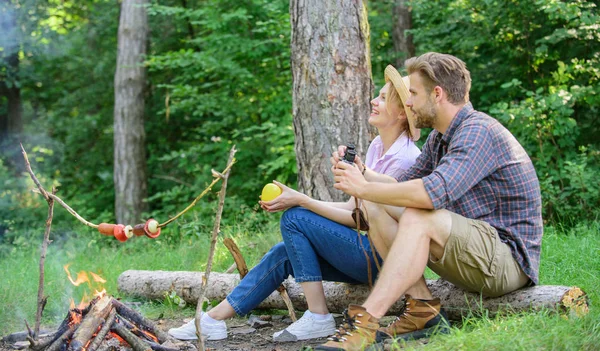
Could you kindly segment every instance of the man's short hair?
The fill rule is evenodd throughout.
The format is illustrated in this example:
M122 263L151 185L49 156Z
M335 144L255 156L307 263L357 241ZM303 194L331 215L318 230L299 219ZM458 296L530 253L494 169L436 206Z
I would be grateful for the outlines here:
M456 57L451 55L433 52L429 52L420 56L411 58L404 63L409 75L410 74L418 72L422 78L428 94L433 90L435 86L440 86L447 94L449 102L455 105L463 104L468 101L469 92L471 85L471 79L470 74L464 62Z

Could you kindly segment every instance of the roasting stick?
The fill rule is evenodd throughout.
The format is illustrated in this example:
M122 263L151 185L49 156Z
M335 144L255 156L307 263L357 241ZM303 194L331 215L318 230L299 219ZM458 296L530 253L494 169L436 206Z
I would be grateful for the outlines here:
M81 222L86 225L95 229L98 229L99 225L90 222L86 220L82 217L68 205L61 199L57 196L53 194L49 193L46 193L47 196L51 198L55 201L57 202L76 218ZM38 193L42 193L37 189L32 189L33 192Z
M149 237L154 239L160 235L160 229L179 218L193 207L195 206L197 202L207 194L218 181L224 179L223 175L228 173L236 160L234 158L229 160L228 164L222 173L212 170L213 177L215 178L207 188L201 193L183 210L175 216L160 224L156 223L152 228L152 222L157 222L153 219L149 219L145 224L139 224L133 227L120 224L109 224L107 223L95 224L86 220L61 199L53 193L49 193L42 188L31 190L44 196L48 200L53 200L57 202L78 220L85 225L98 230L103 234L108 235L114 235L120 241L124 242L135 234L139 236L144 234ZM33 181L38 185L37 179Z
M194 206L200 199L206 195L218 181L224 178L223 174L227 174L233 165L237 160L234 158L230 158L229 163L223 172L219 173L213 170L212 169L212 174L215 178L211 184L187 207L177 215L163 223L159 224L158 227L160 228L164 227L181 216Z

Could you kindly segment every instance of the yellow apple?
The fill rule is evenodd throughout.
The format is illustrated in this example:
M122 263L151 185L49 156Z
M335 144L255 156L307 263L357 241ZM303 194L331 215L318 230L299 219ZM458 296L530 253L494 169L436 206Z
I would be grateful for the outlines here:
M280 187L275 184L271 183L267 183L264 187L262 191L261 198L262 201L270 201L281 195L282 191Z

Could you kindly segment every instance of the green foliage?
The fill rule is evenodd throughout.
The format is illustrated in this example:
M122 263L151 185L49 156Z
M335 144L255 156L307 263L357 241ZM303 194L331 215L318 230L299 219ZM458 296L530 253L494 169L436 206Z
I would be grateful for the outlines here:
M151 33L146 65L148 70L145 126L147 137L149 215L163 221L181 210L212 181L210 169L223 170L230 148L235 144L239 150L229 183L223 225L230 225L253 218L258 228L268 218L256 211L259 192L264 183L276 179L294 187L297 178L292 120L289 4L288 0L216 1L169 1L152 1L148 7ZM516 135L534 161L542 186L545 219L554 221L597 218L599 190L593 176L600 170L597 117L600 98L600 53L597 6L592 2L543 0L529 1L411 1L415 43L419 52L432 50L451 53L465 59L473 74L471 97L476 107L496 117ZM96 223L113 221L114 195L113 172L113 87L119 7L109 0L62 1L11 0L18 25L15 35L19 42L19 72L7 72L3 65L0 78L20 86L24 104L25 133L19 138L32 157L32 165L46 187L59 184L59 195L88 220ZM20 150L13 144L2 144L0 181L7 188L0 195L0 211L5 243L39 233L39 218L45 218L45 204L35 194L19 195L31 186L23 172ZM369 2L373 76L376 86L382 86L384 66L397 60L391 38L393 0ZM219 185L181 220L181 225L165 229L172 242L211 232ZM55 227L59 236L74 235L70 227L77 223L61 209L55 210ZM20 239L20 246L29 241Z
M188 37L181 38L182 44L175 48L167 48L148 57L147 64L152 79L161 82L154 87L156 97L167 102L157 113L162 117L150 121L152 127L162 131L154 134L148 146L150 156L149 163L154 175L167 175L172 179L181 180L182 185L151 179L151 186L155 195L149 199L153 205L162 208L180 207L189 200L190 189L197 193L212 180L210 169L221 170L225 165L229 149L235 144L238 151L228 187L228 203L252 205L256 203L262 184L275 178L293 185L296 178L291 109L291 88L288 3L284 1L253 1L242 4L235 1L207 1L202 7L191 9L153 4L150 8L151 15L159 19L165 17L176 23L188 24Z
M185 300L179 296L177 294L173 289L172 291L164 293L163 305L168 308L172 310L176 308L183 308L187 305L186 304Z
M230 1L187 2L187 9L178 1L155 3L149 6L151 37L147 59L148 77L146 122L149 194L149 215L163 221L180 211L212 181L211 168L220 171L224 168L230 148L235 144L239 151L229 182L223 225L255 217L258 226L265 221L266 216L255 213L259 193L265 182L275 178L292 186L297 182L291 110L290 32L287 0L242 2ZM114 195L113 172L113 81L115 66L119 7L114 2L102 1L51 1L46 4L20 2L18 22L23 30L22 37L38 38L21 45L20 78L26 118L26 129L21 138L28 153L35 148L48 151L43 159L37 157L31 165L48 189L53 180L60 186L58 195L85 218L95 223L113 221ZM174 234L171 238L210 233L214 219L218 186L183 219L181 227L169 226L165 232ZM26 223L40 220L45 205L40 198L33 197L41 215L34 215L29 202L14 199L16 193L25 191L26 187L15 188L15 181L7 179L12 199L1 204L7 211L22 210L16 219L9 211L2 221L12 223L10 232L17 236L30 236ZM23 170L19 147L3 148L0 158L8 169ZM64 209L57 208L54 218L66 235L75 223L72 218L63 223ZM12 242L13 236L5 236L5 242Z
M595 3L584 1L571 1L537 0L532 2L512 1L441 1L437 2L414 0L414 38L420 52L433 51L450 53L462 58L470 69L472 77L471 99L477 109L487 111L507 126L523 145L534 162L542 188L544 218L555 222L567 219L597 218L600 214L599 206L600 190L593 177L600 171L600 145L597 136L600 131L597 115L600 105L599 69L600 65L600 16Z

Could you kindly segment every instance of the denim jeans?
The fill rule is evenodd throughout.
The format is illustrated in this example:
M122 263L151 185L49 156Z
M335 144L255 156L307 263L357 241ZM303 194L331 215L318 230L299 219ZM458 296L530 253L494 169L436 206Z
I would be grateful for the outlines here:
M369 257L372 273L373 282L378 274L373 257L373 253L367 237L361 234L360 239L355 230L325 218L301 207L295 207L288 210L283 214L280 225L282 235L284 242L274 246L226 298L238 315L245 315L257 306L275 290L291 274L297 282L307 282L324 280L356 284L368 282L368 270L365 255L361 246L361 242ZM381 258L377 255L377 259L381 262Z

